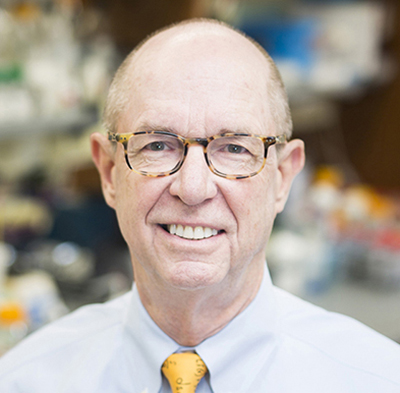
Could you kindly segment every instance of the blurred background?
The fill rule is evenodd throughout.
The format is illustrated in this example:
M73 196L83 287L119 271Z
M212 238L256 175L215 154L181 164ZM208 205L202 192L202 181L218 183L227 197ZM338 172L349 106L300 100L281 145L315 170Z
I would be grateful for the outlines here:
M114 213L103 201L98 176L90 157L89 134L101 130L100 119L107 89L114 72L126 55L148 34L168 24L192 17L210 17L225 21L241 29L261 43L276 61L288 90L294 123L294 135L306 141L307 166L295 182L286 210L279 216L266 253L274 283L321 306L353 316L391 338L400 342L400 78L399 67L400 45L400 11L396 1L344 0L245 0L0 0L0 355L32 331L86 303L106 301L130 289L133 276L126 247L119 232Z

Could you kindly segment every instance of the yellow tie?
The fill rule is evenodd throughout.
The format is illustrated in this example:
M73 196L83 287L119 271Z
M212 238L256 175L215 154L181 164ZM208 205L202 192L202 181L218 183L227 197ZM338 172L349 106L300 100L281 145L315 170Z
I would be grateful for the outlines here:
M162 371L169 382L173 393L195 393L198 383L208 370L202 359L197 354L189 352L183 353L174 353L166 359L162 366Z

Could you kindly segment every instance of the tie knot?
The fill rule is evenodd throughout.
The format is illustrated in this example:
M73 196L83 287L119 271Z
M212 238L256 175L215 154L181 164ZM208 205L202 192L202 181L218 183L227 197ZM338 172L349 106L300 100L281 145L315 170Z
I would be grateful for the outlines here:
M207 371L207 367L202 360L197 354L189 352L183 353L175 353L169 356L162 365L162 371L169 382L173 393L194 393L200 380L204 376Z

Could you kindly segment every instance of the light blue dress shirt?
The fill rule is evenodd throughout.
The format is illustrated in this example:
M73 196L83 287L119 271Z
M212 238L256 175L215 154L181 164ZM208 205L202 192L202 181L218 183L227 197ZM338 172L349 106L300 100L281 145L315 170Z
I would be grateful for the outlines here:
M128 294L103 305L86 306L37 332L0 359L0 393L164 393L171 391L160 370L162 363L172 353L189 349L197 352L207 365L209 372L200 383L195 393L358 393L400 393L400 346L350 318L325 311L301 300L273 286L266 268L261 288L252 303L223 329L194 348L182 348L162 331L152 320L142 305L135 286Z

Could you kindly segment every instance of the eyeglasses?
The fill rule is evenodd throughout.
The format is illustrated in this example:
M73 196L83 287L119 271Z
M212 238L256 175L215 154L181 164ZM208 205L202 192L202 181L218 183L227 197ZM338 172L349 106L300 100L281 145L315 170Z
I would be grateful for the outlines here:
M206 162L212 173L224 178L233 179L240 179L252 177L261 172L266 162L268 148L272 145L286 143L287 139L285 135L263 137L265 136L237 133L225 133L206 138L184 138L176 134L164 131L139 131L139 132L119 134L109 132L107 137L110 141L123 143L126 162L131 170L141 175L153 177L162 177L172 175L180 169L187 155L189 145L196 144L202 145Z

